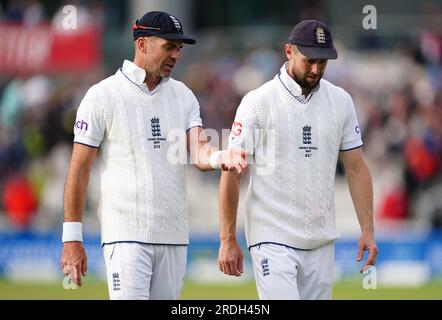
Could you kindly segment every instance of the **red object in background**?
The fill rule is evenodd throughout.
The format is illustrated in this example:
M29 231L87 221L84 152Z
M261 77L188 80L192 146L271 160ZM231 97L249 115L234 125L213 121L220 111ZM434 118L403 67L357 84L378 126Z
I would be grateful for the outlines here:
M38 205L36 196L28 179L21 175L10 178L6 183L3 198L3 202L6 213L14 226L21 229L26 228L29 224L33 214L35 213Z
M423 142L419 139L415 138L410 138L406 143L404 151L407 164L408 167L416 179L420 181L425 181L437 174L439 167L439 157L428 150Z
M396 189L387 194L381 201L380 214L379 213L380 218L385 219L399 220L407 218L408 213L408 198L404 190Z
M100 62L100 55L101 33L95 28L90 28L85 30L73 32L53 32L53 41L51 50L50 63L47 67L49 71L56 71L60 70L67 71L89 71L90 69L96 67Z
M32 26L34 27L15 25L0 24L0 73L17 74L27 74L61 72L73 72L77 73L87 71L101 63L101 33L99 29L92 26L74 30L58 30L48 25Z

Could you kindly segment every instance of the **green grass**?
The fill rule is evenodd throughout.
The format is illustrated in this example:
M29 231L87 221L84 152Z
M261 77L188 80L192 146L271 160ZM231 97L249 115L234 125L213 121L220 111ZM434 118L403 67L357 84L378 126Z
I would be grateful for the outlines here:
M92 279L86 279L83 287L77 290L64 290L61 283L38 283L12 282L5 280L0 280L0 299L108 299L107 288L105 283ZM418 288L386 288L380 287L375 290L364 290L359 282L351 281L342 281L334 285L333 296L334 299L377 299L381 300L386 299L442 299L442 281L436 281ZM257 299L257 293L253 282L242 284L203 284L187 281L183 288L181 299L192 300L206 299L210 300L237 299Z
M435 281L420 287L384 287L380 286L376 289L371 289L369 290L363 289L361 283L353 281L343 281L335 284L333 288L333 299L338 300L421 300L421 299L425 300L442 299L442 281Z

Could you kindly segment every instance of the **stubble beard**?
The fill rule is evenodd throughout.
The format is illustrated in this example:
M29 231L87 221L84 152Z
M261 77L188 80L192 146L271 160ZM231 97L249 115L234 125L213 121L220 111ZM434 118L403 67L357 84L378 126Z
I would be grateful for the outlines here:
M300 77L294 72L294 79L300 86L303 89L311 90L315 88L321 79L322 77L322 75L318 77L318 79L313 83L309 81L306 75Z

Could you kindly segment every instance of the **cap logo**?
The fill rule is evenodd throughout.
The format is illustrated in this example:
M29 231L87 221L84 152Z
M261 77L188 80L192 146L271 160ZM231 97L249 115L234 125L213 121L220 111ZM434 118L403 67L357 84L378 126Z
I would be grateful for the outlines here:
M179 30L181 30L181 26L179 21L174 17L170 15L169 17L170 17L174 24L176 29Z
M316 37L317 43L323 44L327 43L326 42L325 36L324 29L320 27L319 26L316 30Z

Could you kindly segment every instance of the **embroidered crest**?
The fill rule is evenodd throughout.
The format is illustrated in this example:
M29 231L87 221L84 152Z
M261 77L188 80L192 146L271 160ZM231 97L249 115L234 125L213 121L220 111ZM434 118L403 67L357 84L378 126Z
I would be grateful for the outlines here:
M311 144L311 126L306 125L306 126L303 127L303 144Z
M320 27L319 26L316 30L316 37L317 43L323 44L327 43L326 42L325 36L324 29Z
M270 272L268 260L269 259L266 258L262 259L261 264L262 268L263 276L267 276L270 275Z
M112 279L113 291L119 291L121 290L121 286L119 274L118 272L114 272L112 275Z
M174 17L170 15L169 17L170 17L174 24L174 25L177 30L181 30L181 25L179 21Z
M161 147L161 141L165 141L167 139L162 137L160 122L160 119L156 117L153 117L151 120L151 128L152 138L148 138L148 141L153 141L153 145L154 149L160 149Z
M152 136L156 137L157 136L161 136L161 131L159 119L155 117L151 119L151 126Z
M317 150L317 146L312 145L312 128L310 125L306 125L302 127L302 141L303 145L299 146L299 149L304 151L304 156L307 158L311 158L314 150Z

